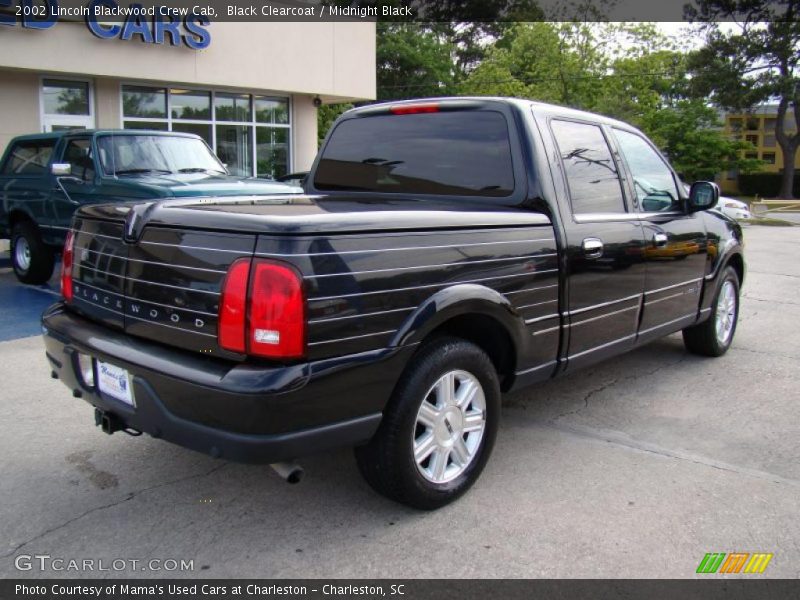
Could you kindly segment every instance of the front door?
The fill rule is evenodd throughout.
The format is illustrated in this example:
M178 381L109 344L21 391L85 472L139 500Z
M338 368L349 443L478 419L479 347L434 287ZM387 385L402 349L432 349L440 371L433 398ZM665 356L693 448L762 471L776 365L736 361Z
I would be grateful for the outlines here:
M680 329L696 319L706 264L707 242L704 220L699 213L687 214L680 199L678 181L668 164L646 139L637 133L616 128L612 130L620 152L625 161L635 195L644 231L646 272L644 303L638 339L643 342Z
M634 346L645 276L645 270L642 256L644 241L642 226L625 196L618 166L612 155L604 130L597 124L570 120L552 119L550 125L557 147L569 197L570 214L564 218L567 247L568 310L564 316L564 324L568 331L567 354L567 369L571 370L629 349Z
M78 206L98 200L97 173L93 150L92 139L88 136L68 137L64 142L65 146L62 156L62 162L71 164L71 175L67 177L53 177L53 191L51 197L51 212L53 216L53 226L61 241L70 225L73 214Z

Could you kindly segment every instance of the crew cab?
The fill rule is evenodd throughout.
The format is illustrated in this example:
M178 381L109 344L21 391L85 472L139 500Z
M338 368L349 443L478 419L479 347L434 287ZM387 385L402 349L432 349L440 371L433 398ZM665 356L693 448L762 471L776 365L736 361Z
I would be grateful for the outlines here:
M389 498L426 510L442 506L466 491L484 468L497 435L501 393L557 377L681 330L688 351L711 356L724 355L734 337L744 268L741 227L713 210L719 191L713 183L697 182L684 194L677 175L652 143L637 129L610 118L526 100L495 98L444 98L377 104L348 111L334 124L305 182L305 194L255 198L213 198L86 206L77 211L66 245L62 281L64 298L43 315L44 342L53 377L95 407L96 422L106 431L140 432L227 460L279 464L339 446L354 446L358 466L370 485Z
M298 193L303 190L271 181L231 176L199 135L141 130L72 130L16 137L10 142L0 163L0 238L10 238L12 264L16 275L21 282L39 284L49 280L76 208L85 204L181 197L217 197L230 195Z

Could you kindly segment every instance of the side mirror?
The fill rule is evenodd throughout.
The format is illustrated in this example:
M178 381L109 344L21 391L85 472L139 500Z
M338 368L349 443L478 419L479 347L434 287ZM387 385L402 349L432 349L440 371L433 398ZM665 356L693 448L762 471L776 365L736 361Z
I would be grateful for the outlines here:
M71 175L71 163L53 163L51 166L51 174L57 177L66 176Z
M692 184L689 192L688 209L689 212L694 212L711 209L718 203L720 193L719 188L715 183L707 181L699 181Z

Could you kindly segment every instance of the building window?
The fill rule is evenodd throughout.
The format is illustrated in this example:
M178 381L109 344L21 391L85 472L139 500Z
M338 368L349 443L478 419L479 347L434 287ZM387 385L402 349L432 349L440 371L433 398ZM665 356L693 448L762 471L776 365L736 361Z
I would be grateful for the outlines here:
M41 94L42 126L45 132L73 129L87 129L94 126L92 93L91 84L87 81L83 81L63 79L47 79L42 79Z
M765 163L774 165L776 161L776 154L773 152L766 152L762 153L762 159Z
M774 148L776 145L776 138L774 134L765 134L763 144L764 147L769 148Z
M754 131L759 129L760 119L759 119L755 117L748 117L746 121L746 126L748 130L752 130Z
M277 178L289 172L289 152L290 124L288 99L249 94L178 88L156 88L124 85L122 89L123 126L127 129L152 129L197 134L205 140L232 174L240 176L253 176L267 178Z
M745 141L755 146L758 146L759 142L759 136L756 134L745 135Z
M739 132L742 128L742 118L729 118L729 124L730 130L734 132Z
M736 180L738 176L738 170L734 169L733 169L726 172L726 179L729 180Z

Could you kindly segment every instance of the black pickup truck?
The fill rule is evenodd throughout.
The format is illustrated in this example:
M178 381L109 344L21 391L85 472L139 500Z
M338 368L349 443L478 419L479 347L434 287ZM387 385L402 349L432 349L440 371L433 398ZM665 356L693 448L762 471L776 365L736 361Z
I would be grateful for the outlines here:
M64 299L43 315L44 338L53 376L95 407L96 422L107 432L143 433L228 460L279 463L338 446L352 445L362 474L381 494L416 507L434 509L458 497L477 479L489 457L498 428L501 393L566 373L681 330L689 351L717 357L727 351L735 331L744 270L742 232L735 222L712 210L719 193L714 183L697 182L687 195L674 172L648 139L629 125L600 116L530 101L488 98L452 98L373 105L349 111L334 125L305 182L305 194L257 198L177 199L154 202L86 206L77 212L65 248L62 284Z

